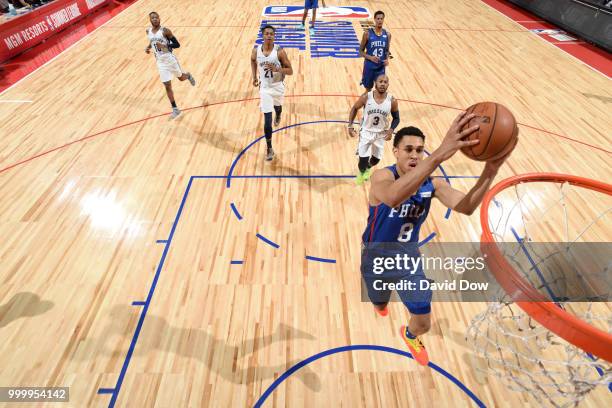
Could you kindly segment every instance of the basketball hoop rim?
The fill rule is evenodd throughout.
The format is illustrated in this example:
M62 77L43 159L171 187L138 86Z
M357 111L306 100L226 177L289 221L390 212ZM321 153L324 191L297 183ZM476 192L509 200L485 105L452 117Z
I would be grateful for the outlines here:
M568 183L612 196L612 185L596 180L567 174L549 173L528 173L510 177L499 182L486 193L481 206L480 220L482 228L481 243L481 249L486 255L486 262L496 279L508 294L520 293L521 299L528 298L532 301L520 301L514 302L530 316L544 327L578 347L594 355L612 363L612 335L597 328L570 314L546 298L540 293L512 267L500 251L497 244L489 227L489 206L498 193L510 187L523 183L538 182Z

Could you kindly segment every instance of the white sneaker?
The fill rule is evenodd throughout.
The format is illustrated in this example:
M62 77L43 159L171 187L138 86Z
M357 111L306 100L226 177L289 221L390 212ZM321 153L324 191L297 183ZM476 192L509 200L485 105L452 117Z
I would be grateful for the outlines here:
M188 80L192 86L195 86L196 82L193 76L189 73L188 76Z
M174 119L178 117L182 112L177 108L173 108L172 113L170 115L170 119Z
M274 159L275 155L275 154L272 148L268 148L267 151L265 160L268 161L272 161Z

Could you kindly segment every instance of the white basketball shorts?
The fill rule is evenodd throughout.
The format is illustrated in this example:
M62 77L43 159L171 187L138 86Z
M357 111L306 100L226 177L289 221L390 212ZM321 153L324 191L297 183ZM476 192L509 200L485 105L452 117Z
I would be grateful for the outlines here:
M382 160L384 150L385 136L385 132L370 132L365 130L361 130L359 135L358 152L359 157L368 157L372 156Z
M262 86L260 88L260 108L263 113L269 113L274 112L274 106L281 106L283 103L285 91L285 87L283 82L280 82L266 87Z
M166 82L171 81L175 77L180 77L183 73L177 58L172 54L168 53L157 58L157 65L161 81Z

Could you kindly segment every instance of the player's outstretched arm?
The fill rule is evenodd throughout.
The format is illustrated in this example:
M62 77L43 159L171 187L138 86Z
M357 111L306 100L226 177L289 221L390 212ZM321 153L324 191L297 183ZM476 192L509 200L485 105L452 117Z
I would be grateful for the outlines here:
M457 151L463 147L475 145L479 142L478 139L470 141L462 140L480 128L477 125L461 130L475 115L462 112L457 117L452 123L440 146L429 156L421 161L418 165L394 181L388 179L393 174L387 169L378 170L372 175L371 182L371 195L378 200L393 208L399 205L415 193L422 184L442 162L453 156Z
M364 107L367 102L367 93L365 93L356 101L351 110L349 114L348 125L348 132L350 137L355 137L356 135L353 123L359 110Z
M285 75L292 75L293 71L292 66L289 60L285 50L281 48L278 53L278 57L282 67L279 71L280 72Z
M394 97L392 97L391 112L392 118L392 122L389 129L386 131L386 135L385 140L389 141L390 140L392 139L393 133L399 124L400 122L400 118L398 102Z
M384 61L384 65L387 66L389 65L389 61L391 57L390 47L391 43L391 33L387 32L388 37L386 53L386 58Z
M415 194L418 189L436 168L440 162L430 156L423 160L412 170L406 173L396 180L390 170L385 168L377 170L371 175L370 204L376 204L372 201L379 201L384 203L391 208L395 208L410 197Z
M169 41L170 42L169 47L173 49L180 48L180 44L177 39L173 34L170 29L166 28L164 28L164 35Z
M251 55L251 62L252 78L252 82L255 87L259 86L259 80L257 74L257 49L253 48Z
M145 52L148 54L150 53L152 46L150 42L149 42L148 46L145 48ZM147 33L148 36L148 29L144 31Z
M365 31L362 36L362 39L360 45L360 50L359 55L365 59L373 62L378 63L379 61L378 57L374 56L367 55L366 50L367 43L369 38L369 34L368 31Z
M512 150L502 157L496 160L486 162L480 177L474 186L470 189L468 193L464 193L451 187L446 181L439 179L433 181L435 189L435 197L439 199L445 206L463 214L470 215L478 208L494 180L500 167L510 155L516 145L516 141Z

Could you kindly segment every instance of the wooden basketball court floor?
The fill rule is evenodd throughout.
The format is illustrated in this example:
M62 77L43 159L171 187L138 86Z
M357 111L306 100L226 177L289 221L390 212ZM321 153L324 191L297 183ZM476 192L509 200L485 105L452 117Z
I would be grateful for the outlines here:
M366 223L366 187L357 187L349 177L356 172L355 142L345 135L347 113L360 91L361 59L311 58L307 51L287 50L295 72L288 79L282 127L274 136L278 158L271 164L264 161L264 143L248 145L264 133L256 89L251 86L249 57L267 1L173 1L141 0L51 62L0 95L0 99L33 101L25 104L0 104L0 236L0 386L70 386L70 406L190 407L211 406L252 406L281 374L298 362L334 348L352 345L375 345L404 350L397 328L409 317L402 304L391 304L389 318L379 318L368 303L361 302L359 266L360 236ZM561 172L610 181L611 80L533 35L482 2L474 0L424 2L399 0L392 2L356 1L351 4L387 12L385 23L393 35L389 91L400 100L402 125L414 124L426 132L428 149L435 149L458 110L479 101L494 100L509 106L520 123L520 143L497 179L528 172ZM399 355L372 350L353 350L326 356L293 373L269 395L265 406L474 406L474 401L445 375ZM539 406L533 399L474 369L479 363L464 338L467 323L486 305L478 303L435 303L432 330L425 337L431 360L471 390L486 406ZM199 80L196 88L174 80L175 98L185 114L176 121L168 121L169 106L152 57L144 53L147 14L155 9L183 44L177 52L181 65ZM445 208L435 203L422 236L435 232L439 242L479 241L479 215L444 218ZM458 154L443 165L448 176L477 176L483 166ZM604 388L590 394L584 406L603 406L611 394ZM452 185L467 191L474 178L451 178ZM392 163L392 151L387 145L383 165Z

